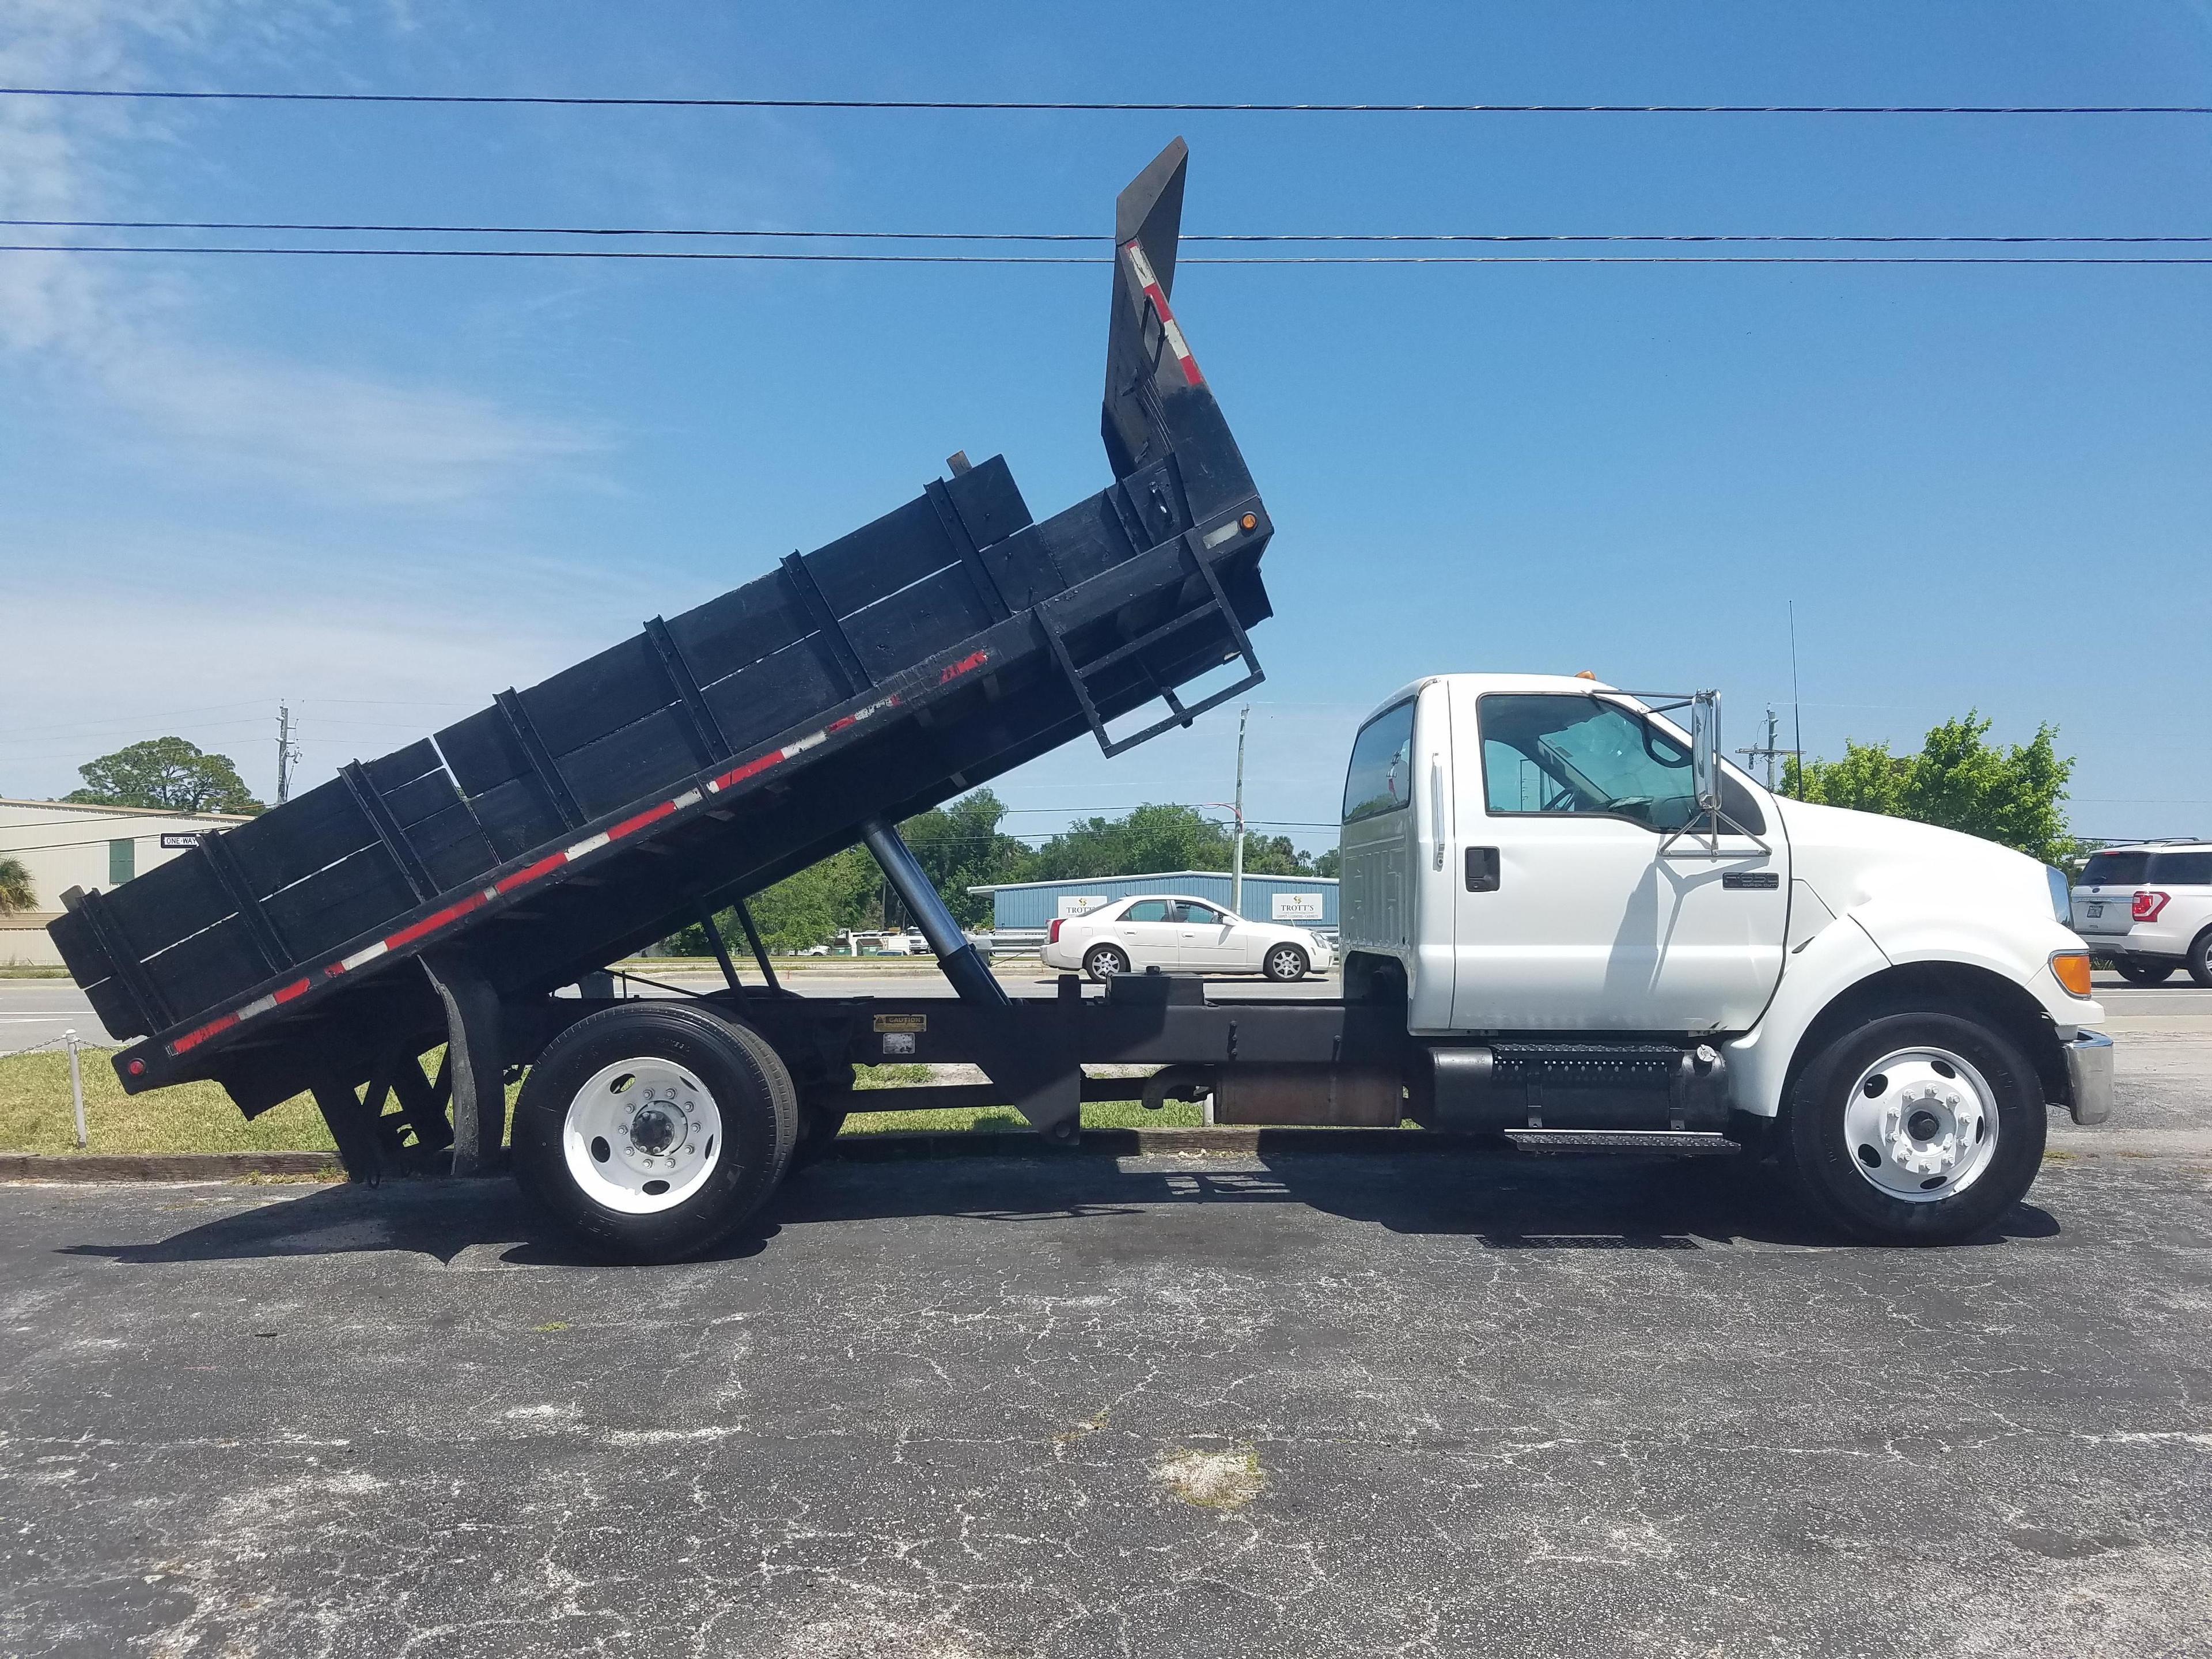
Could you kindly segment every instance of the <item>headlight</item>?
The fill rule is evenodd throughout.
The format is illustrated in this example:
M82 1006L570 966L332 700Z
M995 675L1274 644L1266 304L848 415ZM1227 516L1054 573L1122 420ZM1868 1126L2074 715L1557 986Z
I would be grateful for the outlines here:
M2045 872L2055 919L2062 925L2071 926L2070 881L2066 872L2056 867L2045 866Z

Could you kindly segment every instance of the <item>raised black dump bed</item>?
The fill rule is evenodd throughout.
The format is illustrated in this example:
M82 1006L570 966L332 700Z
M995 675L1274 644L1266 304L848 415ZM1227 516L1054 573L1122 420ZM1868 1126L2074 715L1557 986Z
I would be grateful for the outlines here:
M405 748L365 763L111 892L71 893L52 933L107 1028L140 1041L116 1058L129 1091L211 1077L250 1115L307 1088L325 1102L363 1100L372 1120L393 1091L418 1142L447 1142L444 1097L480 1098L497 1133L494 1079L447 1078L431 1096L414 1058L470 1028L517 1024L515 1011L827 854L1088 732L1111 754L1243 690L1261 678L1246 630L1270 613L1258 566L1273 526L1170 307L1186 159L1177 140L1119 198L1103 426L1115 483L1054 517L1035 522L1002 459L966 466L854 533L683 614ZM1237 682L1187 706L1175 690L1241 658ZM1165 717L1119 740L1106 724L1160 699ZM529 1046L513 1038L478 1052L522 1059Z

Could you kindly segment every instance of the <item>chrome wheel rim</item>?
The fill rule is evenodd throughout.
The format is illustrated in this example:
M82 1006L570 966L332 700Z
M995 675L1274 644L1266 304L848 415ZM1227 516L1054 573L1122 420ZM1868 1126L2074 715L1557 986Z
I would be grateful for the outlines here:
M604 1066L577 1091L566 1112L562 1145L568 1170L579 1188L605 1208L629 1214L651 1214L673 1208L691 1197L717 1166L723 1152L723 1124L714 1097L685 1069L662 1058L641 1056Z
M1294 946L1283 946L1270 954L1269 965L1274 977L1280 979L1295 979L1303 970L1304 963L1302 956Z
M1844 1134L1851 1164L1869 1184L1890 1197L1913 1203L1939 1201L1970 1187L1990 1166L1998 1140L1999 1121L1994 1093L1979 1072L1960 1054L1933 1047L1893 1051L1864 1069L1853 1085L1844 1114Z
M1091 960L1091 972L1095 978L1103 980L1127 970L1127 961L1119 951L1110 949L1102 949L1095 953Z

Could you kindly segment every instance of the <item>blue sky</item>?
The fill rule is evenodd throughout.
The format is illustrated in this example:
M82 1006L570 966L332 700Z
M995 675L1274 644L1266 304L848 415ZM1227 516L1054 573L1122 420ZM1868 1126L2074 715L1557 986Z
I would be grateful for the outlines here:
M1247 793L1252 817L1300 825L1331 817L1351 729L1394 686L1431 671L1591 669L1618 684L1723 690L1733 747L1791 692L1784 607L1796 602L1806 748L1917 734L1972 704L2015 741L2049 720L2079 760L2073 821L2086 834L2211 832L2212 268L1184 267L1176 305L1277 520ZM908 500L953 449L1004 453L1041 517L1105 482L1096 427L1107 275L1098 269L0 257L0 794L60 794L91 755L170 730L230 754L268 792L278 697L301 713L308 781L398 743ZM1116 187L1177 131L1193 147L1187 229L1216 231L2212 234L2212 118L945 114L85 105L0 99L0 206L8 216L1103 232ZM635 8L263 7L210 0L0 0L0 82L20 84L702 95L1699 102L2212 102L2212 4L2014 4ZM1112 763L1076 746L1000 782L1025 832L1148 799L1225 800L1236 720L1221 714Z

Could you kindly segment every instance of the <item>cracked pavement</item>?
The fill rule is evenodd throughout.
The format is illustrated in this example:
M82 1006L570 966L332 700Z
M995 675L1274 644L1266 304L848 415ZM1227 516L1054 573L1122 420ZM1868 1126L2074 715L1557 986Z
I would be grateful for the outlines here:
M709 1261L648 1270L582 1266L537 1243L504 1182L338 1188L0 1188L0 1655L679 1655L973 1659L1105 1654L1952 1655L2212 1654L2212 1039L2177 1030L2123 1060L2122 1128L2064 1132L2029 1201L1986 1243L1928 1253L1844 1249L1806 1235L1771 1187L1721 1160L1287 1156L829 1164L795 1176L763 1231Z

